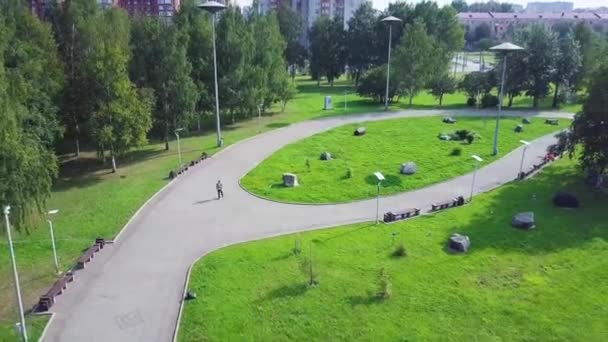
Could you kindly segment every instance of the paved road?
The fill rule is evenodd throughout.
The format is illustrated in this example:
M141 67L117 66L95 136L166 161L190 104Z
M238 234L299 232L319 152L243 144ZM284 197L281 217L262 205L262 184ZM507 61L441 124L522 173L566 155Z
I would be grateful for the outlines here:
M431 110L344 116L308 121L272 131L234 145L218 155L200 164L172 183L142 209L121 234L117 242L105 249L88 265L86 270L78 272L68 291L59 298L53 310L56 314L45 336L44 341L78 342L85 341L163 341L171 341L176 324L185 277L190 264L200 256L226 245L279 234L374 219L376 208L375 200L336 205L290 205L263 200L249 194L239 187L238 180L261 161L286 144L322 131L348 123L399 117L438 115L470 115L472 110ZM465 175L421 190L381 198L381 211L411 207L427 208L432 201L469 193L472 175ZM515 178L521 155L517 151L479 170L476 192L487 191ZM526 163L529 167L555 138L548 136L535 140L528 150ZM221 201L215 200L215 182L222 178L226 198ZM555 117L570 117L570 114L518 112L512 115ZM492 115L488 112L476 112L476 115Z

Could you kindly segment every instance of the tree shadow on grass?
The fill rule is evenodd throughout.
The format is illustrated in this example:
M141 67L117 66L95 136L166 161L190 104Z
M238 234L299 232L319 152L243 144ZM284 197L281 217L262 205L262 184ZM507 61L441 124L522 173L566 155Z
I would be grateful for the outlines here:
M368 305L379 304L383 302L383 299L379 298L378 296L374 294L369 291L366 295L352 296L347 297L347 300L351 306L365 305L367 306Z
M468 235L471 240L470 253L486 248L508 251L518 251L531 255L548 253L570 248L577 248L595 239L608 241L608 193L596 192L583 183L583 176L575 165L548 166L531 180L516 181L495 190L495 195L491 197L484 195L474 201L472 211L476 212L466 224L460 225L456 222L450 231ZM553 206L552 198L560 189L574 194L580 199L581 207L575 210L567 210ZM531 211L535 213L536 228L528 231L511 227L511 221L514 215L525 211ZM443 242L447 244L448 234ZM468 210L463 208L454 210Z
M271 128L281 128L286 127L290 125L290 123L284 122L274 122L276 123L271 123L266 125L266 127Z
M270 291L259 300L261 301L265 301L277 299L291 298L300 296L306 293L309 288L306 284L302 283L293 284L287 285L282 286Z
M408 176L403 175L403 176L391 174L385 174L385 176L384 174L385 180L382 181L382 187L400 187L402 184L402 178ZM372 174L365 177L365 182L370 185L376 185L378 184L378 180L375 175Z

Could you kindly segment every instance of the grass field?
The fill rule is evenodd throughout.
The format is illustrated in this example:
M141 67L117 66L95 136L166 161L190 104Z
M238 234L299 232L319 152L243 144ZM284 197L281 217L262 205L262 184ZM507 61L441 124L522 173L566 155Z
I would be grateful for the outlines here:
M172 141L170 151L165 151L162 143L153 140L149 145L131 152L118 160L119 171L115 174L109 173L109 165L102 165L94 159L94 152L83 153L80 159L74 160L68 158L62 163L60 177L56 182L50 199L47 204L48 209L59 208L60 212L54 219L59 258L62 270L69 268L83 251L98 236L112 238L144 202L165 184L168 171L177 164L176 144ZM315 82L298 79L299 92L294 100L289 103L284 113L264 116L259 123L256 119L225 126L223 132L226 146L261 132L285 126L295 122L330 115L339 115L382 110L382 106L358 97L354 92L351 84L344 80L336 82L334 89L324 84L318 88ZM16 255L26 307L31 308L36 302L38 297L55 279L47 224L42 220L28 233L14 233ZM0 335L11 333L18 316L14 304L14 294L9 262L0 262L0 277L7 280L0 283ZM204 151L212 154L216 152L214 132L205 132L201 135L194 134L181 140L184 160L188 160ZM427 94L422 94L413 101L417 108L434 108L437 102ZM462 95L454 94L444 99L446 106L461 107L464 102ZM336 109L332 111L322 111L324 95L333 95ZM4 243L0 245L0 260L8 260L8 248ZM404 103L394 105L394 110L406 107ZM347 108L345 111L343 97L347 91Z
M421 188L472 171L475 163L470 156L474 154L481 156L486 164L498 158L491 155L492 149L494 125L492 120L477 118L458 118L456 124L444 124L441 117L424 117L387 120L348 125L315 135L284 147L261 163L241 180L241 184L248 190L259 195L277 200L292 202L321 203L346 202L376 196L376 178L372 175L376 171L382 172L386 178L382 185L382 194L386 195ZM521 145L519 139L530 140L555 131L559 127L546 125L541 119L533 119L531 125L525 125L524 133L514 133L514 127L521 122L521 118L502 118L501 123L499 149L503 155ZM443 131L447 133L463 129L475 132L480 135L471 145L458 141L442 141L436 136ZM282 187L281 174L289 171L298 175L300 186L293 188ZM415 175L400 175L400 164L412 160L419 166ZM359 126L366 126L367 134L360 137L353 136L353 131ZM319 161L320 154L325 151L329 152L336 158L330 161ZM461 154L457 156L450 155L454 148L461 148ZM560 128L566 127L569 121L560 119ZM347 176L348 168L352 169L352 179ZM310 165L310 172L306 164L307 158Z
M227 247L206 256L194 266L189 285L190 290L198 293L198 299L187 302L180 329L179 341L229 341L238 340L283 341L300 340L331 341L605 341L608 334L608 270L606 259L608 255L608 193L597 193L582 185L579 171L571 161L562 159L532 180L511 183L492 192L480 195L468 206L391 225L360 224L281 237ZM552 207L551 198L558 189L566 189L577 194L583 207L574 211ZM446 239L454 232L466 234L471 238L471 249L467 255L453 255L445 250ZM510 227L510 220L515 213L530 210L536 212L537 230L521 231ZM380 268L387 270L392 288L392 297L381 301L376 295ZM307 286L307 276L300 269L300 264L307 255L311 255L318 282L316 287ZM394 250L403 241L408 256L399 258L391 256ZM292 253L296 239L301 241L302 253L296 256Z

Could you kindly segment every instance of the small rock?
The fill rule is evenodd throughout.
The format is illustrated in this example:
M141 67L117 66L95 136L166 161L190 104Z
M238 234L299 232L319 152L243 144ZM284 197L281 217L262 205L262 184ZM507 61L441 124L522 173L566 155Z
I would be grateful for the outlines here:
M357 136L361 136L366 134L366 128L364 127L360 127L358 128L354 131L354 135Z
M523 132L523 126L522 124L518 124L515 128L515 130L513 130L517 133L519 133Z
M443 120L444 123L452 124L456 123L456 120L452 117L444 117Z
M327 161L332 160L332 156L330 152L323 152L320 156L320 160L322 160Z
M455 233L449 237L448 246L452 251L457 252L461 252L465 253L469 250L470 246L470 240L468 236L459 234Z
M559 119L546 119L545 122L546 124L553 125L559 125Z
M535 228L534 212L523 212L515 215L512 221L512 226L517 228L529 230Z
M175 171L172 170L170 171L168 176L170 180L171 180L177 177L177 173L176 175Z
M417 169L417 164L411 161L410 162L402 163L400 172L403 174L410 175L416 173Z
M195 292L191 291L187 291L187 292L185 296L185 300L192 300L197 298L197 296Z
M522 121L523 124L530 124L532 123L530 119L528 118L523 118Z
M451 140L451 136L447 134L439 134L438 138L441 140L443 140L447 141Z
M579 201L577 197L573 194L565 192L560 191L554 196L553 201L554 205L558 207L565 208L578 208L579 206Z
M299 186L298 179L296 175L291 173L284 173L283 176L283 185L287 187L294 187Z

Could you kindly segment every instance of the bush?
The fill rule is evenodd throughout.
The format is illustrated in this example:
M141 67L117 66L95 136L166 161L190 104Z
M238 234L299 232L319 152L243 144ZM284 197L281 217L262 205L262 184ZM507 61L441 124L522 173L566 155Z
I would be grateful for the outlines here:
M466 140L468 144L472 144L473 140L474 142L475 136L473 133L469 133L466 137L465 140Z
M298 237L294 243L294 247L293 251L294 255L299 255L301 252L301 240L298 235Z
M469 130L463 129L464 130L459 130L455 131L455 135L457 138L457 140L465 140L467 136L471 133Z
M407 256L407 252L405 247L403 243L400 243L395 249L393 253L393 256L398 257L402 257Z
M491 94L484 94L481 100L481 107L483 108L496 107L498 104L498 97Z
M385 268L381 268L378 280L378 291L377 295L379 299L389 299L392 293L392 287L389 276Z
M317 276L316 268L311 258L305 256L301 258L300 263L300 269L303 274L308 278L307 283L310 286L314 286L318 284L318 280Z
M462 148L458 147L457 147L453 149L450 154L452 156L460 156L462 153Z
M311 168L310 159L308 158L306 158L305 164L308 172L310 172Z
M474 107L476 104L476 99L471 97L467 99L467 105L471 107Z
M346 178L349 179L353 178L354 173L352 168L350 167L348 167L346 174Z

